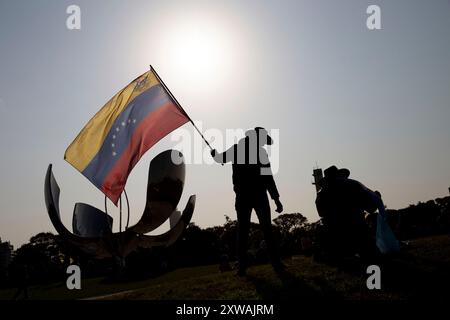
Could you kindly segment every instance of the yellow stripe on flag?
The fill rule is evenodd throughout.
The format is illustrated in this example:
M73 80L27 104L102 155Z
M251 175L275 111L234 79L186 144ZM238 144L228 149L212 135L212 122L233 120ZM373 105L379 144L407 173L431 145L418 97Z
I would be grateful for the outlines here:
M82 172L87 166L100 149L114 122L121 113L133 99L145 91L154 86L160 84L153 72L149 71L139 77L119 92L97 112L97 114L88 122L75 139L69 146L65 152L64 159L74 166L78 170ZM146 80L143 85L139 84Z

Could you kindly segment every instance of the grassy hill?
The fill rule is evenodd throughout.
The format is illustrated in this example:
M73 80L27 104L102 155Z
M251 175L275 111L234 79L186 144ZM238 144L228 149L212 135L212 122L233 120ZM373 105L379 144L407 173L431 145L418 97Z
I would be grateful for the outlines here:
M356 261L350 261L344 266L337 267L315 262L311 257L295 256L285 261L288 271L287 275L280 277L274 273L270 265L263 265L250 267L246 278L239 278L232 272L221 273L217 265L178 269L155 278L130 282L109 282L100 278L82 280L82 290L67 291L65 283L42 286L37 286L30 288L31 299L84 299L88 298L103 299L247 299L275 299L280 300L309 298L354 299L358 300L401 299L450 299L450 234L419 239L411 242L410 246L399 255L380 263L382 290L367 290L365 267ZM16 291L12 289L0 290L0 299L10 299Z

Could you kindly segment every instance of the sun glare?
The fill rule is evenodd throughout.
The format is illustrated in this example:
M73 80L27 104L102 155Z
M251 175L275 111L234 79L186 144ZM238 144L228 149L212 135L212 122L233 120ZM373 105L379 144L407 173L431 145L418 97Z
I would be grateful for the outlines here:
M234 49L232 45L230 30L226 30L216 23L210 22L199 23L195 20L184 23L178 23L175 29L169 30L164 38L166 58L169 59L171 65L181 74L184 81L188 81L197 85L205 89L210 89L213 87L224 85L224 80L230 75L234 54Z
M209 72L216 69L220 64L220 60L224 60L221 54L219 37L210 33L208 30L191 30L182 33L176 43L177 49L172 52L173 56L172 57L175 63L180 67L199 76L203 76Z

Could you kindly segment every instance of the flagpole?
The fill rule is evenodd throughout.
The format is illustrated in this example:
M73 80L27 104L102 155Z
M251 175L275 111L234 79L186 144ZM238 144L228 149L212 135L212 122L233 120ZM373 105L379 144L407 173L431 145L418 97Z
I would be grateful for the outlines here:
M205 138L201 132L190 117L177 100L163 81L159 76L155 69L150 65L150 69L155 75L158 80L163 86L177 106L184 114L188 119L200 135L210 149L213 150L213 149L209 143Z

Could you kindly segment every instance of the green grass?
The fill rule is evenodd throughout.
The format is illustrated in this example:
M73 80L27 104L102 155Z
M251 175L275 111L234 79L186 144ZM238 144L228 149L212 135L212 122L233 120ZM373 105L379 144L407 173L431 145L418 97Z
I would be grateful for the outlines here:
M31 299L40 300L55 300L80 299L99 296L119 292L160 285L162 283L176 283L188 279L195 279L201 276L219 272L217 266L203 266L192 268L182 268L165 274L160 277L137 281L119 282L113 282L109 281L104 278L100 278L82 279L82 290L67 290L65 282L60 282L49 285L35 286L29 288ZM8 289L4 290L0 290L0 300L7 300L14 296L16 289Z
M411 246L399 255L380 264L382 284L382 290L367 290L366 282L365 266L353 262L341 267L336 267L316 262L311 257L297 256L285 261L288 268L288 274L280 278L269 265L254 266L249 269L247 278L239 278L232 272L220 273L217 265L178 269L158 277L141 281L112 283L100 278L82 280L82 290L67 290L64 282L45 286L37 286L30 288L31 299L76 299L96 297L100 299L190 299L269 299L286 300L310 298L317 298L363 300L424 298L429 299L448 299L450 295L450 236L445 235L420 239L412 242ZM1 290L0 299L10 299L16 290Z

